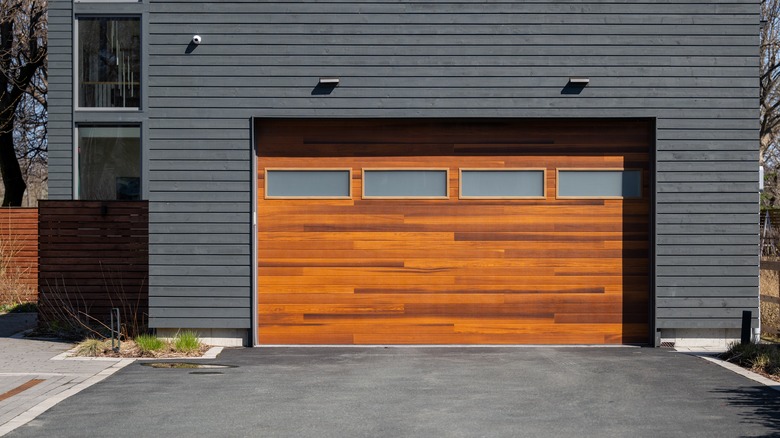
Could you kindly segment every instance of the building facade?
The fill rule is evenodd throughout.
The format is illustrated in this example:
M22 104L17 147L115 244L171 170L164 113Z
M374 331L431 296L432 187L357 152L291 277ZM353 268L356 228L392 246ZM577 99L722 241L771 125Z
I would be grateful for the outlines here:
M141 199L149 201L149 324L163 335L184 328L198 329L207 340L228 344L572 344L636 343L719 344L739 337L742 312L749 309L758 324L758 81L759 5L757 1L681 0L630 2L607 0L486 2L468 1L94 1L50 0L49 5L49 199Z

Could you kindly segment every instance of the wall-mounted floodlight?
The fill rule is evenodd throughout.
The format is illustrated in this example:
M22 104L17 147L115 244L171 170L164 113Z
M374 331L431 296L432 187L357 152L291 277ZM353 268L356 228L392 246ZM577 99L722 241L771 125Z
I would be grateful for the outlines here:
M334 87L340 84L340 79L336 77L320 77L319 80L318 84L322 86L325 86Z
M192 38L191 42L196 45L198 45L201 43L202 39L200 35L194 35Z
M585 86L589 84L590 80L588 77L570 77L568 82L572 85L579 86Z

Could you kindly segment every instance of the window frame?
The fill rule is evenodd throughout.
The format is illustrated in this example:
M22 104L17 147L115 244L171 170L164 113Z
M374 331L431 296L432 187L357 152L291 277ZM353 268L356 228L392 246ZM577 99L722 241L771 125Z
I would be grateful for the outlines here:
M644 185L644 173L642 168L614 168L556 168L556 199L596 199L619 200L627 200L642 199L644 195L643 185ZM560 171L582 172L617 171L623 172L630 171L639 171L639 192L638 196L566 196L560 194Z
M459 199L470 200L478 200L483 199L487 200L506 199L519 199L540 200L547 199L547 168L459 168L459 184L458 188L459 192ZM463 195L463 189L464 185L463 174L464 171L468 172L472 171L479 172L511 172L515 171L519 172L526 171L537 172L542 171L542 196L471 196Z
M72 63L73 77L73 112L84 112L88 111L101 112L139 112L143 110L145 95L144 58L144 15L140 12L127 12L105 13L97 12L75 13L73 19L73 59ZM80 101L81 83L81 66L79 60L80 55L79 32L79 22L83 19L113 19L121 19L134 18L138 20L139 28L139 45L138 49L139 63L138 85L139 101L139 106L117 107L98 107L82 106ZM142 3L133 1L119 0L98 0L93 4L102 5L114 3L134 6ZM88 2L77 2L83 5L87 5L93 1Z
M423 200L450 200L450 168L436 167L405 167L401 168L397 167L370 167L368 168L361 168L361 181L362 199L373 200L379 199L394 200L414 199ZM433 171L445 173L445 186L446 194L443 196L378 196L366 195L366 180L365 175L367 170L368 172L375 171Z
M102 127L106 128L135 127L139 128L139 163L140 167L139 172L139 200L146 200L145 191L146 186L145 175L144 146L143 123L123 122L101 122L97 123L87 122L80 122L75 124L74 128L73 147L73 165L72 169L73 179L72 183L73 187L73 200L83 200L81 197L81 178L79 154L79 142L80 136L78 131L82 128L89 128ZM97 202L109 202L112 200L93 200ZM93 201L88 199L86 201Z
M353 169L350 167L325 167L321 168L297 167L267 167L263 169L264 181L263 193L264 199L271 200L353 200L353 186L352 182L353 174ZM268 182L268 175L269 171L278 171L282 172L287 171L293 172L310 171L339 171L348 173L348 183L349 196L276 196L268 194L269 187Z

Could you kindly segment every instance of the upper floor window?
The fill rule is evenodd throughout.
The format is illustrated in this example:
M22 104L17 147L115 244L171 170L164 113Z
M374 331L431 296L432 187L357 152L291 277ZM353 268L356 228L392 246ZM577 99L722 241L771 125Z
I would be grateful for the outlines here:
M141 48L140 17L78 17L78 106L92 108L140 108L140 82Z

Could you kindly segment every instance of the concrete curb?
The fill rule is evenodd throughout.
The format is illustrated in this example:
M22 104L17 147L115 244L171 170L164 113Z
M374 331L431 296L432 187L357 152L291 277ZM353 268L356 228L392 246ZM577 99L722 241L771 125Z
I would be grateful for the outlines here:
M739 366L726 361L724 361L708 355L696 354L696 356L713 363L749 379L762 384L776 391L780 391L780 383L748 370Z
M204 353L202 357L171 357L149 358L131 358L131 360L147 361L150 360L194 360L215 359L222 352L224 347L212 347ZM78 347L75 347L50 359L51 360L91 361L111 361L126 360L122 358L106 357L87 357L75 356L75 353Z
M116 364L100 372L67 390L45 399L41 402L4 424L0 426L0 437L4 436L17 428L26 424L31 421L44 412L60 402L103 380L133 362L133 359L119 359Z

